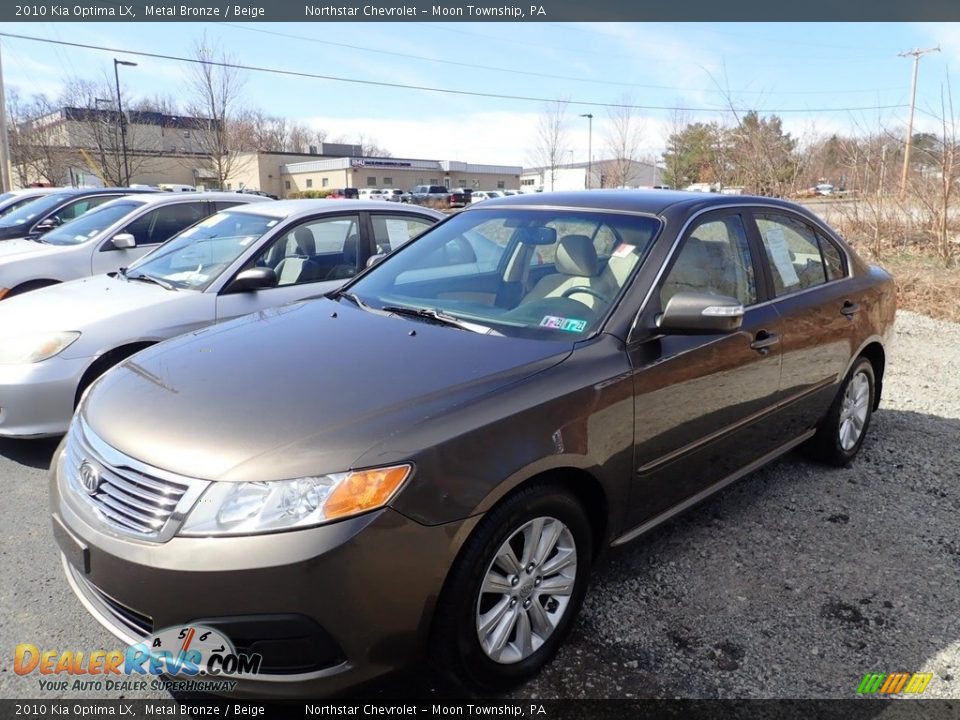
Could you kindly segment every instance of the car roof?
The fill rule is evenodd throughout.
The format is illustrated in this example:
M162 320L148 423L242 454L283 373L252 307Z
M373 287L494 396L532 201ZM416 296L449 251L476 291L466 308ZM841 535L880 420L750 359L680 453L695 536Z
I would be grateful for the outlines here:
M429 215L438 218L445 217L443 213L419 206L398 207L394 204L386 203L382 201L311 199L292 199L275 201L264 203L254 203L240 207L230 208L231 212L235 211L281 218L290 218L315 214L319 212L341 212L353 210L372 210Z
M54 192L75 196L109 194L114 194L118 193L127 194L143 194L158 193L159 191L151 189L125 188L114 187L106 188L68 188L58 188Z
M239 204L252 204L272 201L267 197L250 194L244 194L232 192L180 192L176 193L160 192L147 194L133 198L129 197L121 197L103 205L133 200L145 205L153 205L174 204L182 202L199 201L208 201L235 202Z
M660 215L670 208L676 210L699 210L732 205L738 206L759 203L794 209L800 207L794 203L766 197L666 190L587 190L531 193L493 198L476 207L478 212L500 207L529 207L591 209Z

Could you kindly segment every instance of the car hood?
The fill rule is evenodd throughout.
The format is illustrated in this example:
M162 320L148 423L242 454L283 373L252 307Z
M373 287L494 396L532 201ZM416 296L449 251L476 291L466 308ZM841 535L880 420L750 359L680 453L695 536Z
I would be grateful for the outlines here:
M82 331L96 323L139 311L148 306L176 302L185 291L170 291L155 285L138 281L126 281L110 275L98 275L38 289L0 301L0 335L31 334L52 331Z
M163 469L196 478L230 481L274 480L348 470L367 449L388 437L554 365L570 354L573 344L482 335L410 319L367 312L349 304L321 299L270 309L174 339L145 350L106 374L87 394L82 413L95 434L124 454Z
M48 245L21 238L0 242L0 268L10 259L14 259L18 261L31 258L37 256L46 255L50 252L60 249L59 246Z

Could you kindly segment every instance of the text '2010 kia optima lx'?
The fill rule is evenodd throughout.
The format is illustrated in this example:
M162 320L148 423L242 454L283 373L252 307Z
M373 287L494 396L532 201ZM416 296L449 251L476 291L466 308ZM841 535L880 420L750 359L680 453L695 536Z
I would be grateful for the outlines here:
M492 199L448 218L327 297L271 309L157 345L128 359L90 387L54 460L51 480L53 521L69 581L82 602L107 628L128 641L190 622L214 628L262 659L258 675L242 677L238 691L259 696L310 695L337 691L423 658L472 686L492 690L527 678L552 657L582 603L593 559L606 547L630 540L801 443L825 462L843 465L857 455L879 397L896 302L890 276L864 262L818 218L793 204L768 199L661 192L595 191ZM479 246L498 248L497 262L477 262Z

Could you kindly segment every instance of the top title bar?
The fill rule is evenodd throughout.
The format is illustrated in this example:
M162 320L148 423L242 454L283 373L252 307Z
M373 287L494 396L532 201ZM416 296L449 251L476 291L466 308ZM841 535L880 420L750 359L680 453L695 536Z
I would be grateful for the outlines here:
M59 1L0 3L0 22L78 22L95 21L118 22L214 22L221 21L298 22L365 21L388 22L557 22L580 21L606 22L639 21L960 21L960 3L952 0L918 0L908 3L898 0L810 0L800 3L785 3L766 0L687 0L681 3L664 0L547 0L497 2L482 0L318 0L260 0L236 2L192 0L188 2L160 2L153 0L127 0L118 3L99 0Z

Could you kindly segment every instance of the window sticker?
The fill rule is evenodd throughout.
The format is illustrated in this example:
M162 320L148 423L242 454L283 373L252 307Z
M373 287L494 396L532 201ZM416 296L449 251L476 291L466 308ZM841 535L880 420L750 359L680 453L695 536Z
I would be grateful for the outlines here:
M620 258L627 257L635 250L636 250L636 246L631 244L624 243L620 245L613 251L612 256Z
M785 286L791 286L799 284L800 280L792 261L788 245L783 230L778 227L772 227L766 230L765 237L771 258Z
M583 332L586 327L587 321L579 319L558 317L559 316L544 316L538 326L547 328L579 333Z

